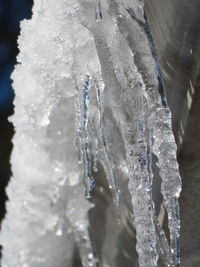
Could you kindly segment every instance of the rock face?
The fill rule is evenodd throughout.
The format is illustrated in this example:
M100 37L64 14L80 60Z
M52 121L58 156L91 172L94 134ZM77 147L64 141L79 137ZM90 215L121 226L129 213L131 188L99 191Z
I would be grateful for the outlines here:
M190 153L192 159L197 148L196 143L190 143L194 132L189 128L197 123L194 114L199 106L192 99L198 98L196 87L198 83L198 66L188 74L188 64L194 66L192 59L197 53L197 47L193 45L194 31L189 31L187 22L182 23L185 9L181 9L177 20L178 2L149 0L144 13L144 1L136 0L111 1L73 0L46 1L35 0L32 20L22 22L22 31L19 40L20 53L18 57L18 63L12 76L16 93L15 104L15 113L12 119L16 129L12 159L13 176L7 190L10 201L7 204L7 215L2 227L1 241L4 245L2 267L20 266L27 267L78 267L81 263L83 267L107 267L138 266L138 262L141 267L177 266L179 262L179 210L178 201L181 185L176 158L176 145L172 132L170 111L167 105L163 86L164 82L173 117L173 127L179 150L181 169L185 181L195 168L189 162L186 154ZM187 224L188 218L185 191L182 196L183 210L183 236L182 241L183 253L189 254L186 233L191 230ZM192 251L196 260L195 247L199 240L190 239L194 244ZM185 261L183 256L183 266L190 266ZM168 222L169 234L167 230L165 217ZM197 10L191 6L191 13ZM185 188L190 193L190 185ZM165 206L166 215L162 214Z

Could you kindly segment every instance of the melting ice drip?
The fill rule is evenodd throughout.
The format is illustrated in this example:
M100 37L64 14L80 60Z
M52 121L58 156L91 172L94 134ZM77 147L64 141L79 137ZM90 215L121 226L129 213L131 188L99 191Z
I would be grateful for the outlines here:
M165 266L178 266L180 260L179 251L179 235L180 221L178 200L181 188L181 184L176 157L176 146L171 125L171 115L163 94L159 93L162 82L159 65L143 8L144 1L136 0L109 0L105 1L81 0L35 0L32 20L23 22L21 36L19 40L20 53L18 57L19 64L13 74L15 94L15 114L13 120L16 126L12 163L14 175L7 190L10 201L7 205L7 216L2 226L1 241L4 247L2 267L23 266L38 266L59 267L72 266L73 240L77 241L83 266L97 266L95 251L92 244L89 228L88 212L92 205L81 196L82 183L80 178L83 177L86 198L90 198L94 187L95 173L99 171L98 164L103 167L117 210L123 201L124 188L120 184L129 182L128 188L132 200L129 204L132 208L137 237L137 249L140 267L157 267L159 256ZM161 189L163 204L167 213L170 236L170 245L155 213L152 188L155 174L153 164L155 157L162 182ZM76 139L76 148L72 141ZM77 120L74 126L74 116ZM124 166L125 171L119 166ZM76 127L76 137L74 133Z

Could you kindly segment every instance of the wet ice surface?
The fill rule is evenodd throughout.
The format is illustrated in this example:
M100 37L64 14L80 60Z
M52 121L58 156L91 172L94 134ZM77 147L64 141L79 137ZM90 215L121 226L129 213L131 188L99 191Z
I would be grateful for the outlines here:
M46 266L50 267L73 266L73 253L76 243L83 266L106 266L108 253L101 257L97 254L95 242L90 230L91 227L88 212L93 206L83 197L90 198L94 195L95 176L101 175L98 165L102 167L107 179L108 188L112 193L116 217L123 224L123 214L120 207L126 204L129 208L127 212L136 230L138 260L141 267L159 266L157 262L160 257L166 266L176 266L179 262L179 212L178 201L181 185L176 158L176 146L172 132L170 111L159 92L160 86L158 63L152 50L143 9L143 1L109 1L53 0L43 1L36 0L34 5L32 21L22 21L22 29L19 41L20 52L17 65L13 74L15 94L15 113L12 119L16 129L13 154L11 159L13 176L7 190L9 201L7 205L7 215L2 227L1 240L4 247L2 266ZM152 187L156 175L153 166L155 157L161 180L161 189L163 204L168 215L168 224L170 235L169 245L155 212ZM127 181L130 198L126 198L124 186ZM111 260L107 265L116 266ZM110 248L111 255L114 249Z

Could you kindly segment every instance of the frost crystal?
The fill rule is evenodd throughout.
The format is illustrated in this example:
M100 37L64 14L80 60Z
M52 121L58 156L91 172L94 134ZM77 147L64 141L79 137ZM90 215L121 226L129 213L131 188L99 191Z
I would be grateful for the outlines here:
M179 232L180 224L178 198L181 190L181 184L176 157L176 147L171 126L171 115L165 99L160 68L154 44L143 8L145 2L138 0L57 0L35 0L32 19L21 23L18 63L12 76L16 96L15 101L15 113L12 118L16 131L11 162L12 166L13 176L7 190L9 201L7 205L7 216L2 226L1 241L3 248L2 267L25 266L34 267L38 266L59 267L73 266L73 254L75 243L78 248L83 267L98 266L100 258L96 253L95 241L91 233L88 212L92 206L83 196L83 183L86 198L91 198L95 183L95 177L105 172L109 189L117 208L118 218L123 222L122 206L128 203L130 207L128 212L136 229L138 261L141 267L157 267L159 257L166 266L177 266L179 262ZM164 206L167 213L170 236L169 244L155 209L155 204L160 205L153 197L153 185L155 177L155 160L162 180L161 190ZM126 198L124 187L127 181L131 199Z

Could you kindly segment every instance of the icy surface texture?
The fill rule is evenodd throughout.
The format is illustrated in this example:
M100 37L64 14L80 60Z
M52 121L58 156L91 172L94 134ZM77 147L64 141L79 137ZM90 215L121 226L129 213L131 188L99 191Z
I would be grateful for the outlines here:
M72 266L72 255L76 241L83 267L98 266L99 262L91 232L88 212L92 206L84 197L83 184L86 198L91 198L95 185L95 173L98 173L98 165L102 166L106 175L109 189L112 193L118 219L120 220L120 206L126 199L122 185L128 180L128 188L131 198L129 212L136 230L138 260L141 267L157 267L159 256L166 266L176 266L179 262L179 214L178 201L181 185L176 157L176 147L171 127L171 116L165 100L156 52L143 9L144 2L137 0L95 0L35 0L32 19L21 23L22 28L19 44L20 52L17 65L12 76L16 96L15 101L15 113L12 119L15 126L14 148L11 159L13 176L7 190L9 201L7 205L7 215L2 227L1 242L4 248L3 253L2 267L22 266L27 267L45 266L52 267ZM152 161L156 161L162 183L161 188L163 204L167 213L170 236L169 245L164 231L158 221L153 195L153 182L155 174Z

